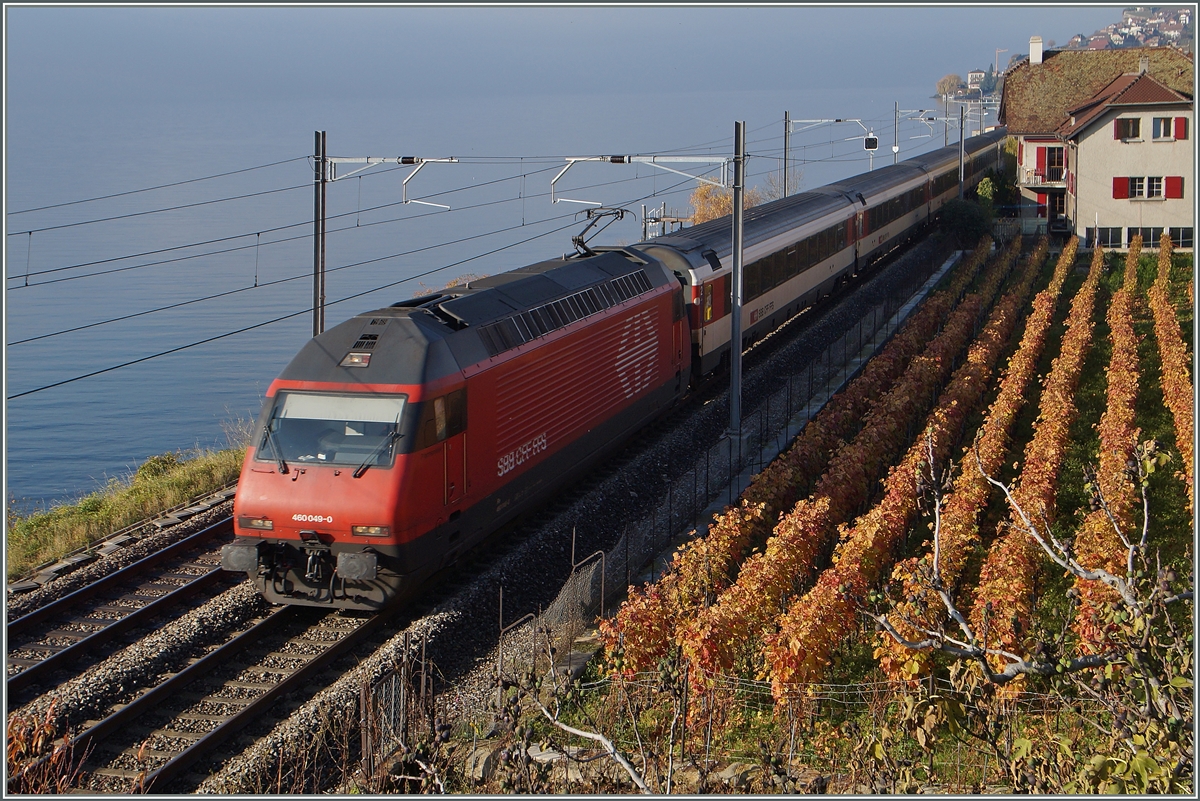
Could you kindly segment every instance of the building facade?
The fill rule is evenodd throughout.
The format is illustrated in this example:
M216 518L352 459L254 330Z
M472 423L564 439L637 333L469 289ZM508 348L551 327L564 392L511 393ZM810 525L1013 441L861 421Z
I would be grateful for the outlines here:
M1075 232L1092 242L1113 248L1126 247L1139 232L1145 243L1157 243L1165 229L1177 248L1193 247L1195 194L1192 105L1189 100L1144 74L1119 77L1088 104L1070 111L1072 116L1059 132L1065 142L1063 162L1072 165L1066 172L1065 215L1075 222Z
M1108 247L1125 247L1134 234L1142 233L1148 247L1163 230L1170 232L1177 247L1192 247L1195 202L1192 57L1174 48L1130 48L1118 50L1071 50L1042 52L1040 36L1032 38L1029 57L1008 71L998 116L1016 142L1018 178L1026 227L1079 235L1089 246L1098 241Z

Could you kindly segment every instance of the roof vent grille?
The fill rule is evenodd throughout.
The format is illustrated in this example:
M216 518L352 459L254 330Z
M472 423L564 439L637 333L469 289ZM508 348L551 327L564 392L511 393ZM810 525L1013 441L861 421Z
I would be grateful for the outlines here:
M535 338L617 305L653 289L653 285L643 269L632 273L617 277L559 299L477 328L481 339L491 356L516 347Z
M364 350L368 351L373 349L379 338L379 334L362 334L352 347L352 349L357 351Z

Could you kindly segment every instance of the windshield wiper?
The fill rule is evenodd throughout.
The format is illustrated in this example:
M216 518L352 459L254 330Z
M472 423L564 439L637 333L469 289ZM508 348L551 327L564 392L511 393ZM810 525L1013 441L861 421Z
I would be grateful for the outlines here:
M384 448L399 439L402 435L397 428L385 436L385 437L356 469L352 475L353 478L360 478L371 465L374 459L382 452Z
M265 430L265 440L270 447L273 454L278 465L278 472L282 474L288 473L289 469L276 446L271 430L270 424L268 423Z

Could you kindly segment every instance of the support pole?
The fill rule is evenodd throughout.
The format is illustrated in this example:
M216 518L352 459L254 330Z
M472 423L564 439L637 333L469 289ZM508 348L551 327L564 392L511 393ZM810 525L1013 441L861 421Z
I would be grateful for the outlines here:
M326 185L327 179L327 166L326 131L316 131L314 150L314 273L313 296L313 337L318 336L324 329L325 278Z
M784 148L783 155L782 188L781 186L782 197L786 197L790 194L788 187L790 148L790 139L791 127L790 112L785 110L784 123Z
M899 144L898 133L898 123L899 115L898 100L895 104L894 131L893 158L893 166L898 163Z
M735 126L735 144L732 210L732 299L731 322L730 435L740 436L741 428L742 307L743 295L743 218L745 163L745 121L736 121Z
M965 166L965 126L964 122L965 116L965 108L960 105L960 130L959 153L959 176L958 199L962 200L964 196Z

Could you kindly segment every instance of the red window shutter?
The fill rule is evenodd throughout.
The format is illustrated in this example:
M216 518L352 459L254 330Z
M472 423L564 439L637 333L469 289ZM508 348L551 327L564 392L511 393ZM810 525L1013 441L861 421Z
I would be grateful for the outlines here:
M1113 192L1112 197L1115 199L1124 199L1129 197L1129 182L1127 177L1113 177Z
M1184 117L1177 117L1174 121L1174 138L1177 140L1184 140L1188 139L1188 118Z
M1165 188L1165 197L1170 198L1175 198L1179 199L1183 198L1183 177L1179 176L1168 176L1164 178Z
M1037 213L1037 217L1047 217L1047 193L1036 193Z
M1118 120L1114 120L1114 126L1113 131L1114 139L1117 140L1121 139L1120 119L1116 119Z
M1035 174L1041 176L1045 176L1047 159L1046 153L1047 147L1036 147L1036 163Z

